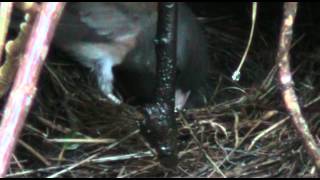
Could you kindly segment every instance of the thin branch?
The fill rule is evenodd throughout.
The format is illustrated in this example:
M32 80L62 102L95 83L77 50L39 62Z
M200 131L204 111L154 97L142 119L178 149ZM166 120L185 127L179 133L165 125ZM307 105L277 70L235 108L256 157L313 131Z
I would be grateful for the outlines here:
M236 71L233 73L232 78L235 81L239 81L240 79L240 72L246 58L249 51L249 49L251 45L253 37L256 20L257 8L257 2L252 2L252 20L251 18L252 23L249 38L248 43L239 65Z
M70 171L75 168L86 163L90 162L90 160L91 160L97 156L99 154L95 154L79 162L72 165L67 168L53 174L47 177L48 178L56 178L65 173Z
M279 81L283 99L286 107L292 118L291 117L292 122L303 142L308 153L313 159L318 170L320 170L320 150L311 134L308 126L301 112L297 99L294 89L294 84L292 79L292 75L290 71L290 57L289 50L290 52L293 31L292 27L294 23L296 15L297 7L297 2L284 3L284 15L280 35L278 52L277 53L277 58L276 60L279 67Z
M6 173L10 163L11 156L25 121L27 115L30 109L37 89L36 85L38 81L40 72L49 49L49 46L53 36L55 28L65 4L64 2L44 2L41 7L41 11L37 15L36 19L27 43L24 55L22 57L21 62L14 84L13 88L10 93L8 101L6 104L3 117L1 122L0 133L0 177L4 177Z
M37 151L31 146L29 145L25 142L21 140L18 141L20 145L24 147L26 149L32 154L45 164L46 166L50 166L51 164L42 154Z
M257 141L261 139L262 137L266 136L266 135L274 130L286 122L289 118L290 117L287 117L285 118L280 121L276 123L270 127L264 130L255 137L250 144L248 148L248 151L250 151L254 145L255 145Z

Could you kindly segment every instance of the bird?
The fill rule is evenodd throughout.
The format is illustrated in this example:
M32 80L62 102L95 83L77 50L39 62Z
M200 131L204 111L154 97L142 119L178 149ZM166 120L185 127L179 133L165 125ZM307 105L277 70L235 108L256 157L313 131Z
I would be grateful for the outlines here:
M156 49L154 40L156 36L158 12L157 10L158 2L69 2L63 13L53 39L54 45L71 56L82 65L91 69L95 74L98 86L101 91L112 103L117 104L123 103L123 96L128 97L133 96L144 102L151 101L154 97L154 91L157 79L156 68L157 57L156 56ZM204 82L208 72L209 58L206 39L203 30L192 11L188 8L186 4L178 2L177 31L177 65L176 76L175 109L182 109L188 101L188 98L196 93L199 88ZM117 91L115 86L119 87Z

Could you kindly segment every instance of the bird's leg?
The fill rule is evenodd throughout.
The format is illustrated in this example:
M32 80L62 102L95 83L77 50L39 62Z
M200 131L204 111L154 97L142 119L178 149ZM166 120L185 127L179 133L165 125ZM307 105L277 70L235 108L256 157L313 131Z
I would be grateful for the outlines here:
M96 66L98 66L96 70L100 72L97 72L98 86L99 84L100 89L108 99L109 101L110 99L111 103L119 105L120 104L123 102L122 98L120 94L121 93L114 93L115 89L114 91L113 83L114 77L112 70L112 69L114 65L113 61L109 59L106 59L102 61Z
M175 94L175 110L182 110L186 103L190 95L191 91L184 92L180 89L176 89Z

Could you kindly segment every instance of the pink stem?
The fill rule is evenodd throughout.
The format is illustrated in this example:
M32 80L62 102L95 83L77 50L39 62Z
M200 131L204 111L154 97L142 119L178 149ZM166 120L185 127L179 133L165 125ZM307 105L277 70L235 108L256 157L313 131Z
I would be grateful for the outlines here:
M29 39L27 43L25 52L20 62L20 66L16 76L14 84L9 96L9 98L5 107L0 129L0 177L4 177L10 164L11 155L18 139L26 118L31 106L37 89L36 85L45 59L57 24L61 13L65 5L65 2L45 2L41 4L41 9L36 18Z

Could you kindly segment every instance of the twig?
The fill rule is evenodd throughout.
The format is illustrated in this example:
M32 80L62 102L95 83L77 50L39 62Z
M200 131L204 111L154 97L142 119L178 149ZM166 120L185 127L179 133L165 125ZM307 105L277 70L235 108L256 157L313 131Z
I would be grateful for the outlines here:
M257 8L257 2L252 2L252 23L250 33L249 40L247 46L243 55L240 63L236 71L233 73L232 78L235 81L239 81L240 77L240 71L247 56L249 49L250 48L253 37L254 29L256 20Z
M277 58L276 60L279 67L279 75L280 87L285 105L292 118L291 117L292 122L303 142L308 153L313 159L318 170L320 170L320 150L311 134L307 124L301 112L294 89L294 85L291 74L290 69L290 56L289 52L291 45L293 30L292 26L293 26L296 15L297 7L297 3L292 2L284 4L284 15L280 35L278 52L277 53Z
M159 165L159 163L153 163L153 164L146 166L139 170L133 171L127 174L120 176L116 177L119 178L125 178L131 176L136 175L142 172L145 172L150 169Z
M264 130L255 137L248 148L248 151L250 151L257 141L264 136L273 130L280 126L284 123L290 118L288 117L285 118L273 125L267 129Z
M97 154L95 154L77 163L72 165L67 168L62 170L47 177L48 178L56 178L61 175L79 166L88 162L97 156Z
M39 116L37 116L37 118L39 121L40 122L52 129L55 130L56 130L62 133L67 134L72 132L72 130L66 127L61 126L63 125L55 124L54 122L47 119L43 117Z
M237 152L237 150L250 135L262 122L267 120L271 118L277 114L278 114L278 111L272 110L266 113L260 118L259 119L257 123L252 126L250 130L246 133L239 143L232 149L230 153L228 153L220 164L219 167L223 165L225 162L226 161L235 153L233 152ZM253 120L249 122L254 122Z
M89 162L96 163L102 163L114 161L119 161L133 159L139 159L145 157L153 157L153 153L150 151L146 151L148 152L142 152L129 154L113 156L103 157L95 159L94 158L99 154L95 154L79 162L72 165L67 168L49 176L47 177L50 178L55 178L77 167L86 163L91 163Z
M194 140L203 154L210 163L215 171L216 171L224 178L226 178L225 174L224 174L218 166L212 159L208 154L202 147L201 143L200 142L193 131L189 124L185 119L186 118L182 118L182 122L184 123L184 127L185 126L189 129L190 133L192 136Z
M6 104L3 117L1 122L0 133L0 177L4 177L10 163L11 156L23 126L24 126L24 122L32 104L34 96L36 92L36 85L38 81L40 72L48 51L50 43L52 39L56 25L65 4L64 2L44 2L41 7L41 11L37 16L26 46L25 54L22 57L20 67L18 71L12 91L10 93L9 98Z
M92 138L81 138L83 139L75 138L67 138L59 139L55 138L57 139L47 139L48 142L61 143L83 143L100 144L110 144L115 142L116 140L117 139L105 138L96 139Z
M20 176L27 175L40 172L47 172L51 170L54 170L68 167L71 165L69 164L65 165L57 166L45 167L47 168L42 168L31 170L26 170L10 174L8 174L6 175L7 179L9 177L15 177Z
M24 168L24 167L20 162L19 160L15 155L14 153L12 156L14 160L19 168L19 169L23 170Z
M134 159L138 159L146 157L153 157L154 155L151 151L147 151L145 152L141 152L129 154L121 155L111 156L103 157L95 159L93 159L89 162L102 163L114 161L120 161Z
M235 143L234 147L237 148L239 147L239 128L238 130L239 126L239 117L238 113L237 113L232 110L232 111L234 115L234 127L235 139Z
M119 155L114 156L102 157L94 159L88 158L83 163L87 162L98 163L103 163L115 161L120 161L134 159L138 159L146 157L152 157L154 156L152 152L151 151L147 151L145 152L141 152L129 154ZM80 165L82 165L78 163L74 164L69 164L58 166L53 166L45 168L42 168L34 170L27 170L11 174L9 174L5 177L12 177L26 175L35 173L40 172L45 172L58 169L71 167L72 166L77 165L76 167ZM71 168L74 169L75 167ZM70 170L72 169L67 169Z
M32 147L23 141L21 140L18 141L20 145L21 145L26 149L32 154L36 157L47 166L50 166L51 164L45 157L38 152Z
M136 130L134 131L122 138L118 141L113 143L106 147L107 150L109 150L115 147L121 143L125 141L131 137L141 132L139 131L141 130Z

